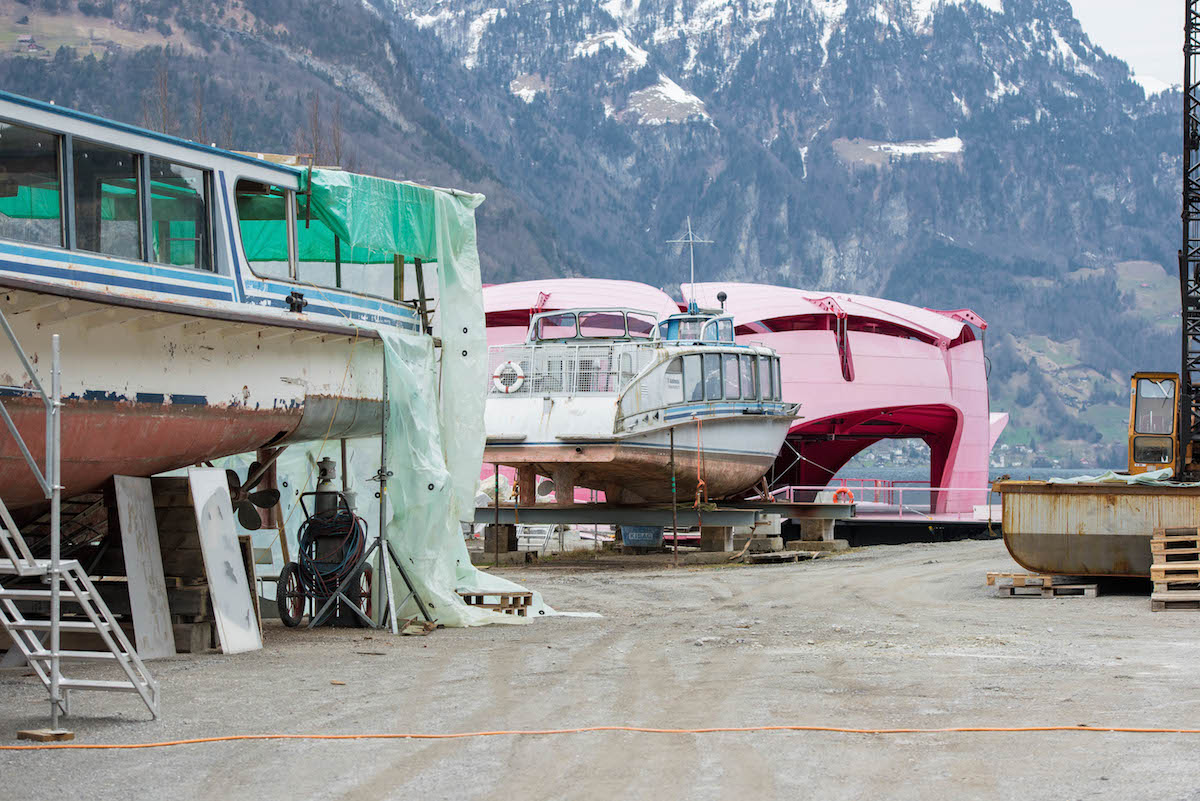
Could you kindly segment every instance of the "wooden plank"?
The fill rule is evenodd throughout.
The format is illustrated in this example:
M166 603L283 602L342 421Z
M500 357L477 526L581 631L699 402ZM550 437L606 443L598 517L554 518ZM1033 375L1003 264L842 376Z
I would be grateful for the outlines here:
M200 542L211 595L213 613L222 650L229 654L262 649L262 641L240 549L225 471L219 468L189 468L188 475Z
M259 628L261 632L262 620L257 581L252 534L239 534L238 538L243 560L243 564L254 605L255 615Z
M149 479L117 475L113 478L131 612L135 633L134 643L140 657L145 660L175 655L176 651L171 622L157 528Z

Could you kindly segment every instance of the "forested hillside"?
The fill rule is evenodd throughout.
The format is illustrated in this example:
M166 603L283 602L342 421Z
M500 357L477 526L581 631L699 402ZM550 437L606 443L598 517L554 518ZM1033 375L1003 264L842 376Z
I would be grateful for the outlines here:
M677 236L687 214L714 245L701 253L700 275L874 294L936 308L971 307L989 321L993 408L1013 412L1008 443L1035 442L1046 457L1121 463L1123 425L1127 376L1133 369L1176 369L1178 321L1173 260L1178 238L1179 96L1174 92L1148 97L1123 63L1094 46L1064 0L576 0L369 0L365 2L4 0L0 5L0 85L8 90L243 150L317 152L319 160L356 169L483 191L479 238L488 281L563 274L627 277L675 288L683 276L679 256L663 242Z

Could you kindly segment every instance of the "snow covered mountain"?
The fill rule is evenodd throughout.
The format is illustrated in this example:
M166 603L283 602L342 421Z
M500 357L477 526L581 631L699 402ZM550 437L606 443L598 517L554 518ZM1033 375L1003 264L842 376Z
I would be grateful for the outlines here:
M480 210L481 250L490 281L556 273L635 278L667 287L680 283L684 262L665 240L677 238L686 216L714 244L698 252L698 274L708 280L729 278L871 293L938 308L972 307L991 322L994 404L1015 411L1012 431L1078 444L1116 435L1124 376L1133 368L1175 367L1170 289L1178 238L1179 92L1143 89L1125 64L1092 44L1065 0L435 0L116 0L102 3L61 0L0 0L0 12L42 18L84 15L93 54L96 25L111 24L111 37L128 48L94 60L56 56L39 72L14 55L0 60L5 86L137 122L151 102L134 88L154 62L142 53L165 44L182 73L208 75L208 98L245 111L230 129L254 149L294 147L311 93L341 101L358 167L483 189L491 198ZM131 47L130 30L144 37L144 51Z

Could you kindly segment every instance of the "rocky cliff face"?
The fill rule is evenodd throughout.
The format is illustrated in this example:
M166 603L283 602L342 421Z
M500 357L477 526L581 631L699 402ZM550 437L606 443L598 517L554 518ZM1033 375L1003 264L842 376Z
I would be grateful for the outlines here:
M481 244L490 281L561 273L633 278L670 288L684 279L684 261L664 241L678 237L686 215L713 244L698 253L698 275L878 294L936 308L971 306L992 323L994 406L1015 412L1011 437L1094 451L1101 434L1117 436L1124 375L1136 368L1173 368L1176 357L1170 288L1178 237L1179 95L1173 92L1147 97L1125 64L1092 44L1064 0L375 0L323 4L269 0L146 2L89 3L93 24L120 18L120 31L143 30L142 46L104 58L114 75L147 48L169 45L173 64L208 75L247 111L243 147L289 146L306 123L302 111L312 93L343 104L359 167L482 189L493 197L481 210ZM45 96L73 77L92 80L86 58L58 58L37 69L24 56L0 62L6 87ZM88 109L137 121L138 92L88 94ZM62 17L84 12L62 0L33 0L10 11Z

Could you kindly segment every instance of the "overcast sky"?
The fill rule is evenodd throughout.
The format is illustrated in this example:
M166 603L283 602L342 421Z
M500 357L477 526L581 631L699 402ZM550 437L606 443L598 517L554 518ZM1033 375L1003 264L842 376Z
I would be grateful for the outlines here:
M1168 84L1180 84L1182 80L1182 53L1184 0L1069 0L1084 30L1094 42L1106 51L1126 61L1138 76L1155 78Z

